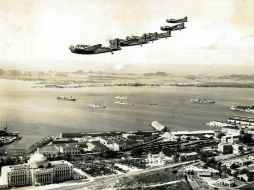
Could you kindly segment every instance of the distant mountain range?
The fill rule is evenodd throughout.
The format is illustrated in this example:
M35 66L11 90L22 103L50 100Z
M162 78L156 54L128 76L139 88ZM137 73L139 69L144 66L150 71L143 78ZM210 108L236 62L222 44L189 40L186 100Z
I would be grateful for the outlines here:
M73 72L45 71L28 71L10 70L6 70L0 69L0 78L39 78L64 78L68 79L75 78L85 78L102 77L101 79L105 78L105 77L117 79L118 78L124 78L135 79L135 77L148 78L163 78L167 79L179 77L187 79L189 81L206 81L213 80L224 81L222 80L229 81L253 81L254 79L254 75L235 74L215 76L211 76L203 74L204 75L196 74L198 75L192 74L184 74L174 75L170 73L160 71L156 72L151 72L143 73L137 74L139 73L119 73L115 72L91 71L86 72L82 70L78 70Z

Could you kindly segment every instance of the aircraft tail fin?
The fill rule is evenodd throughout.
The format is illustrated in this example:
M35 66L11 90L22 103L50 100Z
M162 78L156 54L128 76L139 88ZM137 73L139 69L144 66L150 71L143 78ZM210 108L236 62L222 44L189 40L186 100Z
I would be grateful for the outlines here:
M144 40L144 42L148 42L148 38L146 32L144 35L143 33L142 40Z
M110 45L110 48L119 48L120 46L120 41L117 37L116 39L112 40L109 41Z
M181 28L185 28L185 25L183 21L179 26Z

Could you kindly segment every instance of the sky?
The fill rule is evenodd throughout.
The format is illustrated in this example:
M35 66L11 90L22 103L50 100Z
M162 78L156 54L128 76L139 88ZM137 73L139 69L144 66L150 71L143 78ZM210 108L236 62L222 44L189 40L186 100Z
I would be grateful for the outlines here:
M123 71L129 66L136 67L139 71L142 67L160 68L160 64L169 65L218 65L237 65L244 66L253 65L254 39L254 0L248 0L124 0L24 0L20 1L10 0L0 0L0 68L9 68L39 70L73 70L82 69L86 70L93 69L101 70L105 67L117 71ZM156 41L143 46L127 47L113 54L109 53L94 55L80 55L71 53L68 47L79 43L91 45L99 43L108 46L108 40L116 38L124 38L129 35L141 35L146 32L160 32L160 26L167 25L166 18L179 18L187 16L189 20L185 30L172 32L172 38Z

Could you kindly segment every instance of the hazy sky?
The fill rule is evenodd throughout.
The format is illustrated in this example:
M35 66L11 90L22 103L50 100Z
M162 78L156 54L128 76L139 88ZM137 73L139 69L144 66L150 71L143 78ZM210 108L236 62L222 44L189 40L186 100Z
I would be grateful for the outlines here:
M224 64L228 65L233 64L247 65L253 64L254 40L254 0L248 0L39 0L0 0L0 68L51 69L83 69L97 67L101 67L105 64L110 65L116 70L121 70L129 64L173 64ZM177 18L188 16L189 20L186 30L173 32L170 39L164 39L143 46L129 47L117 52L113 56L109 53L96 55L79 55L70 53L69 46L76 43L91 44L101 43L108 47L108 40L118 37L123 39L127 35L141 35L145 32L159 32L160 26L166 25L165 18Z

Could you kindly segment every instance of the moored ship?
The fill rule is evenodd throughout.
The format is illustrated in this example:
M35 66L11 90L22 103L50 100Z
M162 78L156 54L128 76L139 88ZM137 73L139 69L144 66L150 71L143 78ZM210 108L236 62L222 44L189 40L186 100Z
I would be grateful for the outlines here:
M2 129L0 131L0 145L4 145L9 144L15 141L15 140L19 140L23 137L19 136L19 133L14 131L9 131L8 128L7 123L6 126Z
M118 100L120 101L116 101L115 104L125 105L134 106L134 103L128 101Z
M64 96L61 96L57 97L57 100L70 101L76 101L76 98L71 97L73 96L69 97Z
M192 103L201 104L215 104L216 103L215 100L209 100L209 99L205 97L206 98L194 98L190 99L191 104Z
M100 104L87 104L87 107L94 108L105 108L107 107Z

